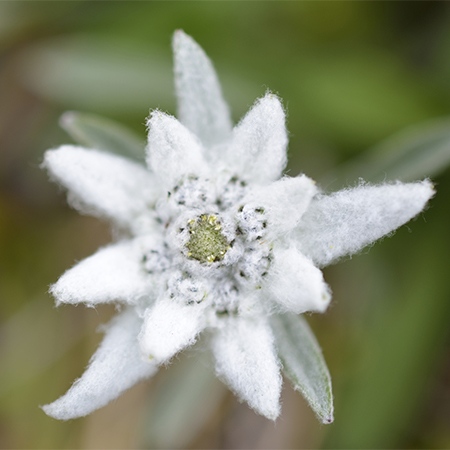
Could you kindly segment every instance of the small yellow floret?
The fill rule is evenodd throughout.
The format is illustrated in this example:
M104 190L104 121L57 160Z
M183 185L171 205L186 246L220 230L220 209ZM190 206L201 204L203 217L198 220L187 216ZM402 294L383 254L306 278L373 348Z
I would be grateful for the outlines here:
M188 252L186 253L187 257L198 260L200 262L210 264L222 260L230 247L229 243L226 238L221 232L222 226L217 216L210 214L202 214L196 219L192 219L188 221L188 225L190 238L186 245Z

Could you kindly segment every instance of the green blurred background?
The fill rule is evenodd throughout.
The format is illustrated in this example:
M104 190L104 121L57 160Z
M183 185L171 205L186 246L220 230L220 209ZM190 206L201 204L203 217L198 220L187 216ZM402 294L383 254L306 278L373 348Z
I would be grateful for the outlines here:
M78 214L66 206L65 197L39 167L45 150L72 140L57 126L60 115L68 109L100 114L125 123L145 139L145 118L155 106L175 114L170 42L173 31L181 27L201 44L215 63L236 121L267 88L281 95L288 110L290 174L304 172L322 182L327 190L340 189L342 180L354 185L357 178L339 176L339 166L397 131L450 114L450 4L446 2L266 2L1 1L0 12L0 448L450 448L449 274L450 174L444 165L432 173L438 193L427 212L372 249L326 270L325 275L334 292L334 302L328 313L308 318L322 346L333 378L336 410L334 425L321 426L298 393L293 393L286 382L283 397L283 413L276 425L254 414L211 378L211 370L191 363L201 351L188 352L149 382L139 384L112 404L86 418L63 423L49 418L37 407L58 398L82 372L102 335L95 331L114 312L109 308L55 307L46 289L63 271L111 239L107 224Z

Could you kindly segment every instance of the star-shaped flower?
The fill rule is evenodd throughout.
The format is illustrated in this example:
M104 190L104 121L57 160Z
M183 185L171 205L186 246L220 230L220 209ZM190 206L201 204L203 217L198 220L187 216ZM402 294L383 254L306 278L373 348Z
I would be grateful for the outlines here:
M329 195L323 194L314 182L304 175L293 177L281 176L286 164L287 135L284 110L278 97L270 93L259 99L234 129L213 68L201 48L188 36L179 30L174 37L176 87L179 104L179 120L160 111L153 111L148 120L147 167L123 157L92 149L66 145L46 153L44 164L54 179L68 189L70 203L80 211L109 219L122 232L120 240L104 248L67 271L50 290L59 303L96 305L102 303L120 303L122 310L105 329L105 337L86 371L63 397L43 408L47 414L62 420L83 416L106 404L141 379L152 376L160 365L169 362L174 355L195 343L201 333L208 329L217 375L257 412L273 420L280 414L281 366L289 372L295 364L290 356L297 346L314 345L313 353L321 356L313 338L306 329L295 328L296 315L307 312L324 312L332 297L319 268L355 252L394 230L418 214L434 193L430 181L404 184L400 182L375 186L364 184ZM283 337L289 323L300 338L291 348ZM299 387L316 410L307 385ZM299 373L315 370L313 357ZM331 421L332 408L321 420Z

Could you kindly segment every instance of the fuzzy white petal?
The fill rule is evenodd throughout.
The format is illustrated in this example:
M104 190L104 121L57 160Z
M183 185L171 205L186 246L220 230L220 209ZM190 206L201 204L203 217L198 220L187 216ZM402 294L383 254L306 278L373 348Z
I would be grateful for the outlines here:
M296 177L285 177L268 185L257 188L244 198L242 203L257 208L263 208L268 224L267 231L274 237L284 234L290 231L298 225L302 216L307 209L312 199L318 190L314 181L304 175Z
M273 250L273 258L268 275L265 280L265 286L271 297L284 311L288 311L299 314L309 311L313 312L324 312L328 306L331 300L331 294L328 285L324 282L322 272L306 257L294 248L281 248L275 247Z
M155 278L143 270L142 262L143 252L141 247L142 239L137 239L132 241L123 241L100 249L93 255L85 259L64 273L50 289L51 294L55 297L58 303L68 303L73 304L84 302L90 307L100 303L107 303L120 301L135 305L141 300L152 295Z
M228 140L231 135L232 127L229 109L223 98L218 78L211 62L202 49L193 39L182 31L178 29L173 36L175 83L178 105L178 116L181 122L198 137L207 148Z
M317 266L326 266L343 256L353 254L404 224L421 212L434 193L434 189L430 181L426 180L421 182L404 184L400 183L375 186L363 185L353 189L343 190L333 194L319 197L311 202L310 207L302 218L299 226L296 231L296 236L299 242L299 249L313 260Z
M156 372L157 368L154 363L142 361L137 342L137 337L142 320L138 317L134 311L128 310L115 317L107 327L105 337L96 352L92 357L89 366L81 377L76 380L68 392L53 403L43 406L45 413L57 419L66 420L84 416L105 405L142 379L150 377Z
M43 165L47 168L54 179L69 190L69 202L76 208L82 212L97 216L106 216L122 226L129 227L132 222L155 202L159 191L157 187L155 178L141 165L119 156L85 148L68 145L64 145L57 149L46 151Z
M263 98L259 99L233 131L233 139L225 155L230 169L235 171L243 178L261 184L266 184L279 178L286 165L287 159L286 151L288 141L285 123L285 114L280 101L274 94L268 93Z
M216 361L216 373L240 398L244 400L258 413L272 420L276 419L280 412L280 405L279 400L282 382L279 364L274 348L274 341L271 329L265 321L260 318L258 320L238 318L230 318L223 328L218 331L213 340L212 346Z
M163 298L157 301L154 305L145 312L144 320L144 324L139 337L140 346L142 354L147 358L155 361L159 364L167 362L177 353L187 347L195 343L198 335L205 327L205 307L204 303L197 304L197 303L187 305L171 298Z
M161 183L170 188L180 181L183 176L190 175L208 175L208 168L203 157L203 150L201 145L197 138L184 126L175 118L160 111L153 111L147 123L149 130L147 152L147 162L149 166L157 175Z

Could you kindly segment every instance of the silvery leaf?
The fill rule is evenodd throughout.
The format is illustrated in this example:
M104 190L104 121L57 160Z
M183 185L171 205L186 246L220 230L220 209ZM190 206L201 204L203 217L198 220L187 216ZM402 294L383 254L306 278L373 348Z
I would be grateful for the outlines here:
M272 323L278 355L282 363L284 373L292 383L295 390L300 391L320 420L325 424L333 422L333 399L330 375L320 348L314 335L303 317L292 314L284 314L272 317Z
M124 126L112 120L91 114L69 111L62 115L60 120L60 124L69 135L79 144L88 147L106 151L139 160L144 160L144 154L145 142L140 140L135 134Z

